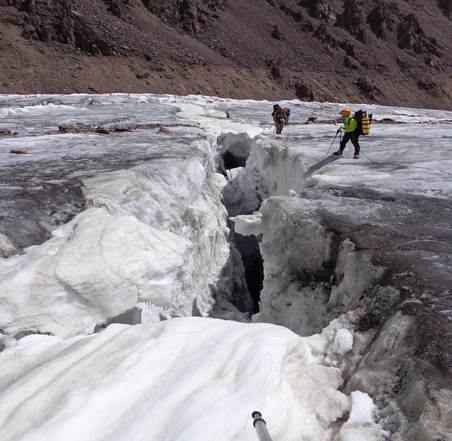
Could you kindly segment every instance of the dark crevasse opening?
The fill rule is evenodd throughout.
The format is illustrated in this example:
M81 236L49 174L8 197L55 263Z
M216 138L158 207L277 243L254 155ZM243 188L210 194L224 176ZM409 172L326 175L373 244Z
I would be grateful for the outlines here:
M250 153L252 147L255 143L254 139L250 138L248 134L244 133L238 134L224 134L218 137L217 143L220 148L219 151L220 162L219 167L219 171L222 172L240 167L245 167L247 159Z
M243 159L236 156L229 151L226 151L222 156L225 170L230 170L235 168L242 167L246 164L245 163Z
M234 223L230 221L229 226L231 230L231 241L240 254L241 262L244 268L246 284L253 301L253 311L248 311L254 314L258 311L259 307L260 293L263 287L264 272L263 269L263 260L260 251L258 238L254 236L244 236L239 234L234 231ZM218 139L218 144L220 148L219 172L236 168L246 166L246 162L253 146L257 142L246 134L227 134L221 135ZM256 203L251 207L248 200L245 200L246 195L253 193L255 189L241 187L245 186L249 187L252 180L238 178L229 181L223 192L223 202L228 212L229 216L236 216L242 214L249 214L253 211L259 209L259 198L256 194ZM247 173L247 169L245 168L239 171L242 175Z
M135 307L119 315L106 320L105 322L97 325L94 329L94 333L100 332L104 329L109 325L114 323L123 324L134 325L142 323L142 313L140 308Z
M245 271L245 277L247 286L252 298L254 306L253 314L258 312L259 308L260 293L263 287L264 272L263 267L263 260L260 251L258 239L254 236L243 236L237 233L233 233L235 245L240 254Z

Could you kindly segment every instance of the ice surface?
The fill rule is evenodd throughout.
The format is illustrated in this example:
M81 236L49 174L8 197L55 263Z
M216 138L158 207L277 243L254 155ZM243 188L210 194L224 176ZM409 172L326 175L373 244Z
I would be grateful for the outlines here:
M414 322L398 315L389 320L347 385L351 398L338 391L342 384L341 369L358 356L366 336L348 331L350 323L338 323L323 334L303 339L284 328L265 324L242 324L193 317L133 326L111 325L98 335L87 336L97 325L139 307L145 320L156 321L177 316L208 315L216 302L214 295L234 279L223 198L238 233L260 235L265 272L259 319L280 323L306 336L322 330L336 314L352 308L381 275L384 262L404 259L415 273L426 265L422 280L435 279L436 287L450 286L450 201L452 194L451 112L366 106L376 120L370 137L362 139L362 157L354 162L349 145L343 158L318 170L306 180L304 172L327 155L338 124L320 120L334 120L342 104L287 102L294 115L280 138L272 132L271 103L199 97L112 94L57 96L0 96L0 127L18 134L0 139L0 255L8 257L0 261L0 327L2 334L0 360L0 440L139 440L168 441L256 439L249 412L260 409L275 440L377 440L384 433L373 421L373 399L351 387L373 391L397 388L397 356L386 357L389 348L402 346L401 329L408 333ZM443 430L448 391L428 390L430 396L442 398L427 403L419 418L420 432L429 436ZM144 125L124 134L58 133L58 125L67 123L84 127ZM227 181L216 173L222 142L242 159L250 152L246 167L226 171ZM374 309L384 316L400 294L394 287L374 292L385 300ZM399 395L416 409L424 389L410 384ZM422 373L405 367L409 380ZM390 252L383 247L387 236L394 245ZM440 311L452 310L441 297ZM27 150L23 156L10 153L13 149ZM59 336L28 335L45 331ZM318 123L306 124L307 117L317 118ZM379 124L385 118L400 124ZM366 247L355 247L361 239ZM403 433L398 425L392 432Z

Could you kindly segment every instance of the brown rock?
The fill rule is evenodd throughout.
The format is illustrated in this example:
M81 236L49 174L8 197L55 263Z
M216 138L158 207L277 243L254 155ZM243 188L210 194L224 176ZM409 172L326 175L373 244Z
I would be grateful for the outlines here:
M95 133L102 134L108 134L112 131L108 129L103 127L98 127L94 129Z
M273 25L272 29L271 34L272 37L278 40L281 40L282 37L281 32L278 26L279 25Z
M392 29L392 21L390 17L391 5L384 1L377 1L375 6L372 10L367 17L367 22L370 28L375 35L380 38L385 38L390 30Z
M419 88L420 89L425 91L431 95L436 96L440 95L440 89L437 84L433 81L427 78L422 78L418 80L417 84Z
M65 124L60 125L58 128L59 131L64 133L67 132L74 132L77 130L76 127L70 124L65 123Z
M408 49L412 50L416 53L425 53L434 54L441 57L437 42L434 38L427 37L415 14L409 14L402 18L397 29L397 36L398 46L402 49Z
M362 9L360 5L357 0L344 0L344 8L342 14L338 15L336 24L341 27L347 30L351 34L358 38L359 40L364 42L366 38L364 26L364 20L361 13Z
M297 98L301 100L312 101L314 100L315 96L312 90L305 84L301 83L296 86L295 94Z

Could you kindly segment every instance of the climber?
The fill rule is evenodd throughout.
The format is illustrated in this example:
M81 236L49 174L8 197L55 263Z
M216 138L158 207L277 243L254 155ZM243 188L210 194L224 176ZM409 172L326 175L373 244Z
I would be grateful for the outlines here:
M337 130L338 134L343 129L345 133L341 141L339 150L333 153L332 155L341 156L345 147L350 139L355 149L353 159L358 159L360 151L359 139L360 133L358 129L358 122L356 118L351 116L351 109L345 108L340 110L339 114L343 116L344 118L343 126Z
M273 111L272 115L276 128L276 132L277 134L281 134L283 127L289 123L290 110L287 108L282 108L277 104L276 103L273 107Z

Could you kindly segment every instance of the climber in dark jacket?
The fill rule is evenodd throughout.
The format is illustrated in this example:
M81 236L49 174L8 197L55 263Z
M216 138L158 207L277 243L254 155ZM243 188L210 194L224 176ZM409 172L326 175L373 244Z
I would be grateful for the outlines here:
M281 134L283 127L288 124L289 120L286 111L277 104L276 103L273 107L273 111L272 115L276 128L276 132L277 134Z

